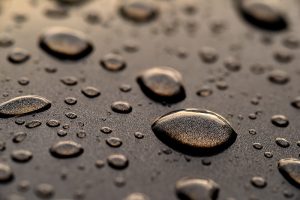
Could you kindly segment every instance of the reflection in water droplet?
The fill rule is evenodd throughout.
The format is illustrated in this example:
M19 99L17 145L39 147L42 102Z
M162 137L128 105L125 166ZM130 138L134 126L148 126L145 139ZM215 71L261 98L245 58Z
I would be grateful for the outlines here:
M0 115L7 117L11 116L22 115L30 113L44 110L50 108L51 104L52 103L43 97L33 95L29 95L27 96L22 96L14 98L1 104L0 105Z
M288 74L284 71L280 70L273 70L269 75L269 77L268 77L271 82L277 84L285 84L289 82L290 78Z
M122 144L122 140L119 138L115 137L111 137L107 139L106 138L106 142L109 146L114 147L120 147Z
M266 30L278 31L286 29L288 25L286 19L284 15L280 9L280 5L278 5L279 1L271 1L249 0L239 0L238 2L238 6L242 15L248 22L257 27Z
M66 97L64 101L66 104L71 105L75 105L77 103L77 99L74 97Z
M170 146L178 150L188 154L204 155L208 154L208 155L217 153L224 150L230 146L235 140L237 136L236 132L232 128L228 121L221 116L213 112L207 110L189 109L180 110L169 113L157 119L152 125L152 129L155 134L161 141Z
M41 36L40 41L40 45L43 50L52 55L60 59L77 60L82 58L90 54L93 49L91 44L86 37L85 34L79 31L64 27L51 27L44 32Z
M127 158L127 157L122 154L112 154L108 156L107 161L110 167L114 168L115 169L123 169L127 168L128 164L129 166L129 162Z
M285 158L287 159L283 159L279 160L278 165L278 169L283 176L292 184L299 188L300 186L300 161L299 159L291 158Z
M218 54L216 50L214 48L210 47L204 47L200 50L199 54L202 60L206 63L212 63L216 62L218 58Z
M144 23L152 21L158 16L158 9L151 1L141 0L126 0L120 8L120 13L123 17L123 18L136 23Z
M15 132L12 140L14 143L20 143L24 141L27 136L27 134L23 132L17 132L16 134Z
M169 67L154 67L144 71L139 77L138 75L137 81L145 95L152 99L156 101L161 102L175 103L181 101L185 98L185 91L183 87L182 81L182 77L180 73L174 69Z
M119 71L123 70L126 66L125 60L120 55L114 54L107 54L101 59L100 63L102 66L104 68L109 71Z
M25 127L30 129L38 127L43 124L42 123L42 122L38 120L31 120L33 121L26 122Z
M93 98L97 97L101 94L99 90L97 88L88 86L88 87L83 88L81 91L86 97Z
M9 165L2 163L0 163L0 183L11 181L13 178L13 173Z
M218 184L216 184L213 180L207 179L186 178L185 178L176 182L176 186L175 188L177 196L180 200L188 200L186 199L193 200L215 200L218 198L219 190L220 190Z
M19 48L14 48L8 55L8 59L11 63L18 64L26 62L28 59L29 61L30 56L29 52L27 50Z
M127 114L131 112L132 111L132 107L131 106L128 102L122 101L118 101L114 102L111 106L111 108L114 112L118 113Z
M290 146L290 143L284 138L276 138L275 142L276 142L277 145L281 147L286 148Z
M287 127L289 125L289 121L287 117L283 115L273 115L271 119L272 124L278 127Z
M61 158L69 158L76 157L82 154L84 150L81 145L75 142L71 141L61 141L56 143L50 148L50 152L54 157Z

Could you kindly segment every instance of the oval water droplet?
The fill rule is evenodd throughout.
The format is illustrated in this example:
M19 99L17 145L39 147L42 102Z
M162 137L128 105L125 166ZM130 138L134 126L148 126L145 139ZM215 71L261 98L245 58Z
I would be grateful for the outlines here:
M271 118L271 120L272 124L278 127L287 127L289 125L289 121L287 117L283 115L273 115Z
M11 167L9 165L2 163L0 163L0 183L11 181L13 178L13 173Z
M54 157L61 158L71 158L76 157L82 154L84 150L81 145L73 141L60 141L56 143L50 148L50 152Z
M132 107L131 106L128 102L122 101L118 101L114 102L111 106L111 108L114 112L123 114L127 114L131 112L132 111Z
M181 101L186 97L184 88L182 82L182 77L180 73L174 69L169 67L154 67L144 71L139 77L138 75L137 81L145 95L152 99L156 101L161 102L175 103Z
M126 63L122 56L115 54L111 54L113 53L105 55L101 60L100 63L104 69L109 70L107 71L112 71L114 72L123 70L126 66Z
M108 156L107 161L110 167L114 168L115 169L123 169L127 168L127 167L129 164L129 162L126 156L122 154L112 154Z
M22 150L14 150L11 155L12 159L17 162L24 163L30 161L32 159L32 155L33 156L31 151L20 149Z
M97 97L101 94L99 90L97 88L88 86L89 87L86 87L81 90L82 94L83 94L87 97L89 98L93 98Z
M189 109L183 109L185 110L180 110L169 113L157 119L152 125L152 129L156 136L163 142L171 147L187 154L204 155L209 155L217 153L224 150L232 144L233 144L237 136L236 132L234 131L232 127L226 119L216 113L207 110Z
M43 50L52 55L60 59L75 60L81 59L91 53L93 49L92 45L84 33L77 30L72 29L64 27L51 27L44 32L41 36L40 41L40 45Z
M33 95L29 95L27 96L22 96L14 98L1 104L0 105L0 115L6 117L14 116L18 115L22 115L34 112L46 110L46 109L50 108L51 104L51 102L45 98L43 97Z
M203 179L189 178L185 178L176 182L176 186L175 189L177 196L180 200L215 200L218 198L219 190L220 190L218 184L213 181L214 180L208 179Z
M14 48L8 55L8 60L12 63L16 64L20 64L26 62L28 59L29 61L30 56L29 52L27 50L20 48Z

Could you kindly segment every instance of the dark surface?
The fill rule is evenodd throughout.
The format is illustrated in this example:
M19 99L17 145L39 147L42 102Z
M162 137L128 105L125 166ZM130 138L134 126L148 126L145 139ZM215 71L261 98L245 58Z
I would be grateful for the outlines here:
M73 198L78 191L84 193L85 199L90 200L98 199L109 200L122 199L132 192L142 192L154 200L176 200L175 187L176 181L186 176L194 178L213 179L220 187L219 199L224 200L232 197L238 200L255 198L260 199L283 200L285 191L294 193L293 199L300 199L299 189L290 184L277 170L277 161L282 158L293 157L298 158L300 149L295 143L300 140L299 129L300 112L289 104L296 96L300 95L299 84L299 49L290 50L295 58L289 63L279 63L274 58L274 52L283 48L282 40L292 33L298 35L300 31L299 20L300 1L285 1L280 3L287 16L290 30L281 32L266 32L258 29L242 20L232 1L208 0L196 0L182 1L168 0L154 1L160 6L160 16L152 22L139 25L124 20L118 13L119 0L96 0L74 6L67 6L70 16L60 19L45 17L45 9L55 5L55 1L35 0L0 0L0 32L6 32L16 41L12 47L0 48L1 103L17 96L32 94L42 96L53 102L50 109L33 115L21 116L22 121L41 120L43 124L37 128L31 129L15 124L15 118L0 119L0 140L6 142L6 150L0 153L0 161L9 164L13 170L15 178L11 183L0 184L0 200L11 194L18 194L31 200L39 199L34 192L37 185L41 183L50 183L55 189L54 199ZM220 114L230 121L238 135L236 141L225 151L204 159L211 161L211 166L202 165L203 157L187 157L192 159L187 163L186 156L173 150L171 154L159 153L168 147L155 137L151 129L152 122L158 117L171 111L184 108L204 108ZM70 27L85 32L94 44L94 51L82 61L66 62L56 59L40 49L38 39L43 30L54 25ZM135 80L140 72L152 66L171 66L183 75L186 99L169 107L153 101L143 94ZM80 157L66 160L53 157L48 150L55 142L71 139L83 145L84 152ZM268 80L269 70L260 75L253 74L249 68L256 63L271 66L267 69L281 69L287 71L291 79L286 85L276 85ZM122 71L114 73L107 71L99 65L100 58L112 51L119 51L126 61L127 67ZM129 166L123 170L114 170L106 164L101 170L95 167L96 160L101 159L105 161L111 153L122 153L129 158ZM7 60L7 56L13 47L27 48L31 55L30 60L22 64L14 65ZM197 52L204 46L214 47L218 53L218 61L211 64L202 63ZM15 163L9 156L14 149L26 149L32 151L34 157L27 163ZM241 59L242 67L239 72L228 72L223 64L224 58L235 54ZM112 112L110 106L114 101L128 101L134 109L130 114L120 114ZM46 126L46 122L51 119L57 119L63 124L70 124L67 137L61 138L56 133L62 128L51 128ZM282 114L288 117L290 124L285 128L276 127L269 121L274 114ZM98 97L91 99L81 94L81 88L91 86L98 88L102 94ZM252 176L262 176L267 180L267 186L262 189L253 187L250 182ZM120 148L111 148L105 143L105 139L111 136L118 136L124 143ZM101 15L101 23L92 25L85 21L86 14L92 11ZM65 76L76 76L80 82L74 86L66 86L59 80ZM205 85L211 86L213 93L210 97L197 97L196 92ZM21 143L17 144L12 142L13 133L21 131L26 132L28 137ZM275 144L275 137L284 137L292 144L287 148L281 148ZM23 193L18 191L18 182L27 179L30 183L30 191ZM133 53L124 50L124 45L133 40L138 44L138 51ZM228 85L228 90L217 90L215 80L224 79ZM194 15L185 14L184 9L187 4L196 5L197 11ZM220 20L224 25L224 30L219 33L213 33L211 29ZM78 101L76 105L71 106L64 103L64 99L69 96L76 97ZM24 14L28 20L19 24L14 21L15 14ZM188 54L186 58L180 58L175 54L179 47L184 48ZM119 86L123 84L131 84L132 90L127 93L120 92ZM28 77L31 82L26 86L20 86L17 81L23 76ZM120 188L113 183L117 177L124 177L126 184ZM106 125L114 130L110 135L102 134L99 129ZM259 94L263 97L258 106L249 102ZM192 34L187 28L187 23L196 23L196 30ZM81 139L76 136L77 131L84 129L88 135ZM71 120L64 115L68 112L74 112L79 117ZM256 120L249 119L248 114L261 111ZM134 137L134 132L141 132L145 134L144 138L139 140ZM263 149L257 150L251 146L256 142L263 144ZM273 157L269 159L263 156L265 151L272 151ZM45 68L57 68L57 73L46 73ZM256 129L257 135L250 135L248 129ZM66 180L61 180L61 175L66 172L67 176ZM80 127L79 122L83 122L85 127ZM243 116L242 121L238 116Z

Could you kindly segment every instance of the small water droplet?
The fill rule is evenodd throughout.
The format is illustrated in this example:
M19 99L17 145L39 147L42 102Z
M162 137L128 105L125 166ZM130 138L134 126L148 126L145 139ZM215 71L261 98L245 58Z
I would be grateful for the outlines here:
M257 176L255 176L251 178L251 183L254 187L259 188L263 188L267 186L267 183L263 177Z
M74 97L66 97L64 101L66 104L71 105L75 105L77 103L77 99Z
M46 125L49 127L56 127L60 126L60 122L58 120L52 119L48 121L47 120Z
M13 178L13 173L11 167L9 165L2 163L0 163L0 182L8 182L12 180Z
M203 61L203 62L208 63L212 63L216 62L218 58L218 54L216 50L217 49L215 49L211 47L205 47L201 48L201 49L199 53L199 55Z
M205 86L203 87L195 93L197 94L197 95L201 97L207 97L211 95L212 95L213 91L210 87Z
M14 150L11 155L12 159L17 162L23 163L27 162L31 160L33 156L31 151L20 149L22 150Z
M122 154L112 154L108 156L107 161L110 167L114 168L115 169L124 169L128 167L129 163L129 162L126 156Z
M81 91L85 96L89 98L93 98L97 97L101 94L99 90L97 88L88 86L88 87L83 88Z
M24 49L20 48L14 48L8 55L8 60L12 63L16 64L20 64L26 62L31 57L28 51Z
M122 144L122 140L119 138L115 137L111 137L107 139L106 138L106 142L109 146L114 147L120 147Z
M29 121L25 123L25 127L30 129L38 127L42 125L42 122L38 120L32 120L30 121Z
M108 127L103 127L99 130L103 133L106 134L110 134L112 131L112 129Z
M51 198L54 194L54 187L52 185L45 183L44 183L37 185L37 186L35 190L35 193L38 197L43 198Z
M105 55L101 60L100 63L103 68L109 71L114 71L114 72L123 70L126 66L126 63L122 56L115 54L111 54L113 53Z
M111 106L111 108L114 112L118 113L127 114L131 112L132 111L132 107L131 106L128 102L122 101L118 101L114 102Z
M17 132L16 134L15 132L12 140L14 143L20 143L24 141L27 136L27 134L23 132Z
M137 139L143 139L144 138L144 134L140 132L135 132L134 135Z
M278 70L277 69L272 71L271 71L268 77L271 82L276 84L280 84L282 85L288 83L290 80L290 78L286 71Z
M61 82L66 85L68 86L72 86L77 85L78 81L76 77L71 76L68 76L61 78Z
M140 193L132 193L128 195L124 200L149 200L151 199L144 194Z
M276 138L275 142L276 142L277 145L281 147L286 148L290 146L290 143L284 138Z
M272 124L278 127L287 127L289 125L289 121L287 117L283 115L273 115L271 118L271 120Z
M84 150L81 145L75 142L71 141L60 141L56 143L50 148L50 152L54 157L61 158L71 158L76 157L82 154Z

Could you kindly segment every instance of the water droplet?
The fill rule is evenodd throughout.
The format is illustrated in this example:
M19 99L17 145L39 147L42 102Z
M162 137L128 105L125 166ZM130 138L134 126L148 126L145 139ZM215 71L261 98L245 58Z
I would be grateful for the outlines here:
M144 134L140 132L135 132L134 135L137 139L143 139L144 138Z
M61 137L65 137L67 134L68 133L64 130L59 130L57 133L58 136Z
M8 60L12 63L16 64L20 64L26 62L28 59L29 61L30 56L29 52L27 50L20 48L14 48L8 55Z
M20 149L22 150L14 150L11 155L12 159L17 162L21 162L22 163L27 162L31 160L33 156L31 151Z
M5 142L0 140L0 151L4 151L6 148L6 143Z
M112 131L112 129L108 127L103 127L99 130L103 133L106 134L110 134Z
M77 99L74 97L69 97L65 98L64 102L69 105L75 105L77 103Z
M77 114L72 112L67 112L69 113L65 113L65 116L70 119L76 119L77 118Z
M128 167L129 163L128 159L127 158L127 157L122 154L112 154L108 156L107 161L110 167L114 168L115 169L124 169Z
M192 199L195 200L215 200L218 198L219 190L220 190L218 184L213 181L214 180L206 179L186 178L185 178L176 182L176 186L175 188L177 196L180 200Z
M42 122L38 120L34 120L27 122L25 125L25 127L30 129L38 127L43 124L42 123Z
M289 121L287 117L283 115L273 115L271 119L272 124L278 127L287 127L289 125Z
M95 162L95 166L98 168L103 168L105 166L105 162L102 160L98 160Z
M277 84L285 84L289 82L290 81L290 77L289 76L285 71L279 70L273 70L269 75L269 77L268 77L271 82Z
M120 147L122 144L122 140L119 138L115 137L111 137L107 139L106 138L106 142L109 146L114 147Z
M50 148L50 152L54 157L61 158L71 158L76 157L82 154L84 150L81 145L75 142L71 141L60 141L56 143Z
M68 15L69 14L67 9L61 6L54 6L52 7L46 8L45 12L44 12L46 17L47 16L48 18L57 19L61 19L67 17Z
M260 188L263 188L267 186L267 183L263 177L258 176L254 176L253 178L252 176L251 183L254 187Z
M299 96L295 98L291 103L292 106L297 109L300 109L300 96Z
M278 161L278 169L280 172L285 178L287 180L292 184L296 186L296 187L300 187L300 160L293 158L286 158Z
M6 47L4 48L12 46L15 42L14 40L9 34L5 33L0 33L0 47Z
M131 112L132 111L132 107L131 106L128 102L122 101L118 101L114 102L111 106L111 108L114 112L118 113L127 114Z
M48 121L47 121L46 125L49 127L56 127L60 126L60 122L57 120L52 119Z
M131 194L127 196L124 200L149 200L151 199L144 194L140 193L131 193Z
M78 138L82 138L81 139L86 137L87 135L87 133L83 130L79 130L81 131L77 132L77 134L76 134Z
M272 152L265 152L264 155L266 158L272 158L273 156Z
M111 54L113 53L105 55L101 60L100 63L102 66L104 68L109 71L119 71L123 70L126 66L126 63L122 56L115 54Z
M137 23L144 23L152 21L158 16L158 9L151 1L131 0L126 0L120 8L120 14L127 20Z
M241 63L236 57L230 56L226 58L224 62L225 67L230 71L235 72L239 71L241 68Z
M90 54L93 49L92 45L86 37L84 33L76 30L64 27L53 27L46 30L42 35L40 39L40 45L43 50L52 55L60 59L77 60L82 58Z
M24 141L27 136L27 134L23 132L17 132L16 134L15 132L12 140L14 143L20 143Z
M8 182L12 180L13 178L13 173L10 166L6 164L2 163L0 163L0 183L3 182Z
M262 144L258 143L253 143L253 147L258 150L261 150L263 148Z
M14 98L1 104L0 105L0 115L7 117L19 115L22 115L34 112L46 110L46 109L50 108L51 104L52 103L43 97L33 95L29 95L27 96L22 96Z
M284 15L280 9L279 5L276 4L276 1L272 1L246 0L239 0L238 2L241 13L245 19L247 21L251 24L255 26L264 30L278 31L286 29L288 25Z
M207 97L211 95L212 95L213 91L210 87L204 86L204 87L197 91L196 94L201 97Z
M61 78L61 82L66 85L68 86L72 86L77 85L78 81L76 77L71 76L68 76Z
M180 110L169 113L157 119L152 125L152 129L155 134L161 141L170 146L180 151L184 152L188 154L214 154L224 150L230 146L236 139L237 135L227 120L221 116L216 113L207 110L189 109Z
M29 84L30 82L30 80L26 77L21 77L18 81L19 84L23 86L25 86Z
M274 54L274 56L275 60L279 62L280 63L288 63L292 61L294 57L290 52L284 49L281 49L277 50Z
M101 21L101 16L96 12L98 11L91 11L85 15L85 18L86 22L92 25L100 24L102 20Z
M99 90L97 88L88 86L88 87L83 88L81 91L85 96L89 98L93 98L97 97L101 94Z
M284 138L276 138L275 142L276 142L277 145L281 147L286 148L290 146L290 143Z
M182 77L180 73L174 69L169 67L153 67L143 72L137 79L138 83L145 95L152 99L156 101L161 102L175 103L181 101L185 98L185 91L183 87L182 81Z
M41 183L43 184L40 184L36 187L35 192L36 195L41 198L51 198L54 194L54 187L52 185L45 183Z
M299 47L300 46L300 42L296 35L288 35L288 36L284 38L282 42L284 46L290 49L295 49Z
M218 58L218 54L216 50L214 48L210 47L205 47L201 48L201 49L199 53L200 56L203 61L203 62L208 63L212 63L216 62Z
M255 129L249 129L249 133L252 135L256 135L256 133L257 133Z
M130 85L126 84L122 84L119 88L121 92L125 92L126 93L131 91L132 89L132 87Z

